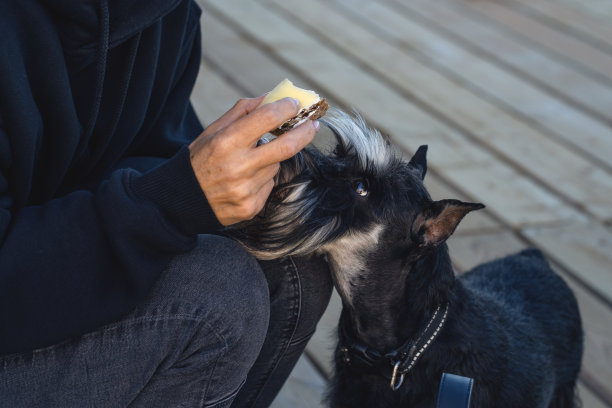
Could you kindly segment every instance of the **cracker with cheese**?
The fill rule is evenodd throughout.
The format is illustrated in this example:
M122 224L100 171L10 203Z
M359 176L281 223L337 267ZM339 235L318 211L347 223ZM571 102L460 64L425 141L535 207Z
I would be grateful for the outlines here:
M274 135L278 136L298 126L308 120L316 120L323 116L328 110L329 106L325 98L321 98L318 94L313 91L303 89L296 87L289 79L284 79L274 88L266 96L259 106L274 102L287 97L291 97L299 101L300 105L300 109L296 115L285 122L278 128L270 132Z

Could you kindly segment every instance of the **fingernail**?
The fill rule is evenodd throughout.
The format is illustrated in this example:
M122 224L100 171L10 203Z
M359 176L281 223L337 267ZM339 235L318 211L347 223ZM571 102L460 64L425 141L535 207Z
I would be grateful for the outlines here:
M300 107L300 103L299 100L298 100L294 98L290 98L294 103L297 109L301 108Z
M319 130L320 126L320 124L318 120L314 120L316 121L313 121L313 125L315 129L315 130Z

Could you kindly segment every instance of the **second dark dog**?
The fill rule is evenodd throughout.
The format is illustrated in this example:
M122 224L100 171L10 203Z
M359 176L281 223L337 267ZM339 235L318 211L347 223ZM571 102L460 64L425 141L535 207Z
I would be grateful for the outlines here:
M426 147L421 147L408 163L403 161L390 144L376 131L369 129L361 118L335 111L325 122L338 139L334 154L324 154L312 149L283 164L278 185L262 216L230 233L257 256L266 259L290 255L323 252L327 255L343 305L339 328L339 341L335 356L335 374L329 397L331 407L434 407L441 374L447 372L475 378L471 407L527 408L574 407L574 389L581 362L583 335L575 297L563 280L552 271L540 251L533 249L482 265L458 278L454 274L445 242L465 215L484 206L453 200L432 201L423 184L426 171Z

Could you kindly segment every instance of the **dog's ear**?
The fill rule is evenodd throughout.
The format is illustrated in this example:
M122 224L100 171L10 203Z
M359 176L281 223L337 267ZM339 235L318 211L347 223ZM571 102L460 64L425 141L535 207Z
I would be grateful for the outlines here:
M418 149L409 162L409 165L416 170L422 180L423 180L427 171L427 164L426 155L428 147L427 145L421 145Z
M417 237L420 246L433 247L441 244L446 241L455 230L457 226L466 214L472 211L484 208L485 206L479 203L468 203L457 200L442 200L429 203L417 217L413 225L413 232Z

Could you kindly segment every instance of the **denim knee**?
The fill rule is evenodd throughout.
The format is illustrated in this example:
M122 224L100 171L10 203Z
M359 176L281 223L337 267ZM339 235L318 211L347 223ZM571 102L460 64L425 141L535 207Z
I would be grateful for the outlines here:
M227 238L213 235L201 235L196 246L193 250L174 259L156 286L151 297L158 307L160 303L180 305L182 310L191 310L190 314L198 316L202 323L199 330L203 332L194 334L193 343L186 352L199 355L198 337L203 339L210 336L212 331L223 344L214 363L214 371L210 376L204 399L207 403L224 400L236 393L256 359L264 342L269 322L270 308L269 292L266 279L258 263L242 246ZM196 366L202 362L189 358ZM147 310L152 306L144 305ZM206 343L201 347L210 347Z

